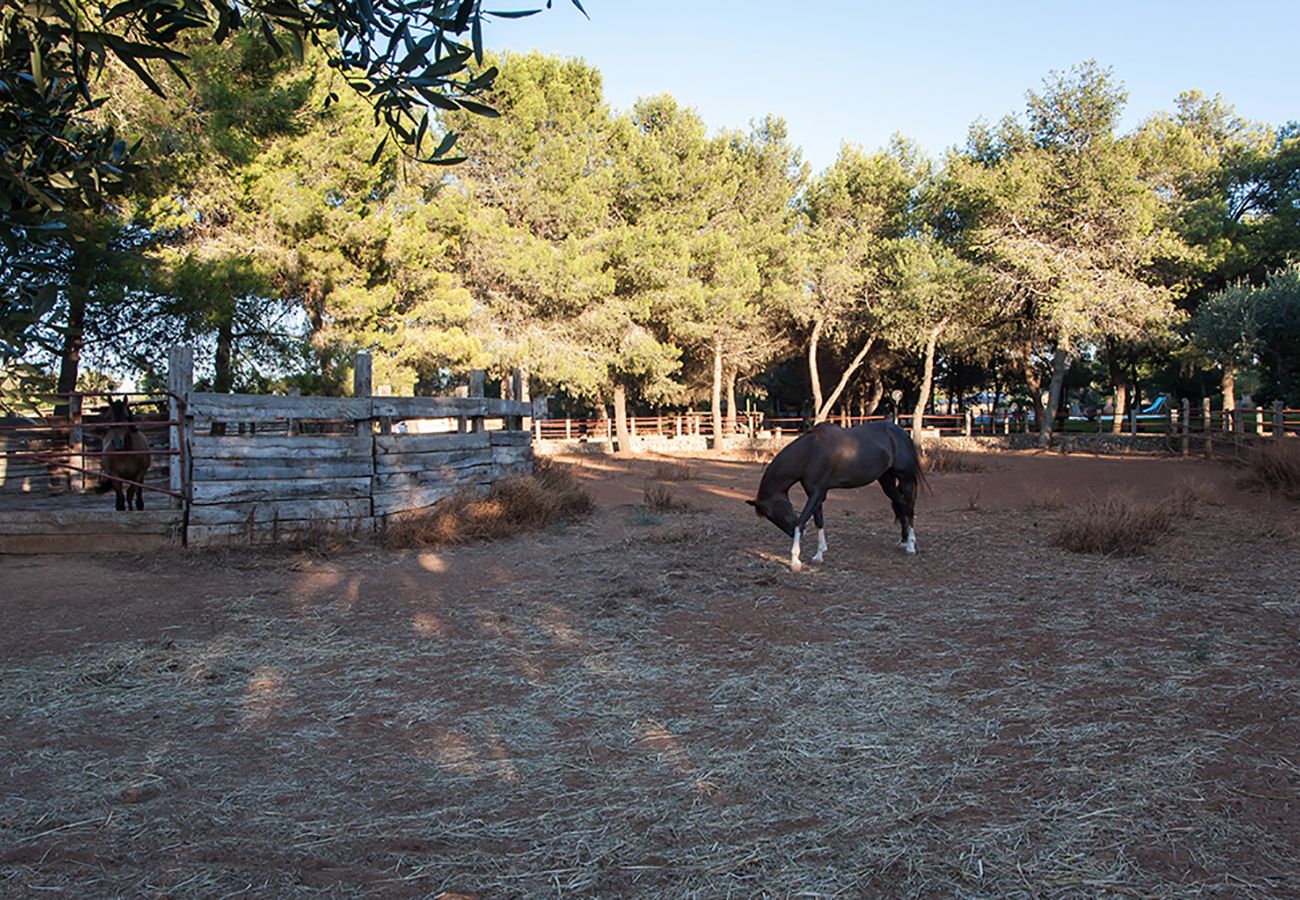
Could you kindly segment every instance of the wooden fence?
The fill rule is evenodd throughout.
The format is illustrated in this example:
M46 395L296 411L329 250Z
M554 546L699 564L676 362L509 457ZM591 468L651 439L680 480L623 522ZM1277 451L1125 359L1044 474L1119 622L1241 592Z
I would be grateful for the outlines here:
M1180 405L1169 404L1157 414L1126 413L1119 434L1174 435L1215 431L1262 436L1300 435L1300 409L1285 409L1279 404L1264 408L1242 406L1226 410L1210 410L1208 403L1196 407L1183 400ZM1037 424L1030 412L1000 410L990 415L969 410L959 413L925 413L921 424L926 433L950 436L999 435L1037 431ZM670 414L628 416L628 429L631 437L713 437L712 414L704 410ZM536 418L531 427L536 441L613 441L615 423L608 419ZM812 419L747 411L735 417L735 436L750 437L801 433L812 427ZM1058 433L1112 433L1112 423L1110 415L1077 416L1062 411L1055 420L1054 430ZM847 427L887 418L881 415L855 416L835 414L828 421ZM910 429L911 413L901 413L898 422Z
M370 394L368 356L360 356L353 398L221 394L186 391L184 360L175 360L174 392L185 399L185 442L189 449L187 540L193 546L295 539L316 530L358 534L381 527L386 517L427 507L463 488L484 489L501 478L532 471L532 450L528 401L482 397L482 375L471 378L471 397L376 397Z

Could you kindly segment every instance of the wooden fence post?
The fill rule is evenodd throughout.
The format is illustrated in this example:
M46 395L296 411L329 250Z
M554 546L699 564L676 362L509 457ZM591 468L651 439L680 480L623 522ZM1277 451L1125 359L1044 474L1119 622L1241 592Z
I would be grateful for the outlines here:
M566 416L565 421L565 440L572 440L572 418Z
M1181 447L1182 455L1185 457L1189 456L1190 450L1190 402L1188 398L1183 398L1181 402L1182 435Z
M1234 434L1244 434L1244 400L1238 400L1235 409L1233 410L1232 425L1232 430Z
M1130 413L1130 435L1135 437L1138 432L1138 411L1140 404L1135 398Z
M481 398L485 396L486 378L486 370L472 369L470 373L468 396L472 398ZM480 432L485 430L484 418L477 416L462 418L458 427L463 431L474 432Z
M68 442L68 463L82 470L89 468L84 453L84 430L82 426L83 398L82 394L74 391L68 399L68 421L69 425ZM88 473L68 468L68 487L81 491L85 491Z
M291 418L287 420L287 431L288 435L292 436L299 435L301 428L301 424L299 419L295 418ZM301 390L297 387L293 387L288 390L288 396L301 396Z
M170 455L169 489L183 496L172 498L173 507L182 507L188 494L188 473L185 468L189 455L188 409L193 381L193 348L188 345L176 345L168 349L168 390L170 395L168 399L169 419L176 423L168 428L168 449L174 452Z
M1255 423L1254 421L1256 435L1260 437L1264 437L1265 431L1264 423L1265 417L1265 411L1263 407L1256 406L1254 413Z
M353 396L357 398L369 398L373 395L372 374L372 357L368 351L358 351L354 358ZM355 432L359 435L371 433L371 421L369 417L365 419L355 419Z
M1210 397L1204 397L1202 401L1202 412L1203 420L1202 427L1205 437L1205 455L1208 459L1213 453L1213 446L1212 409Z
M973 412L968 408L965 412L963 433L965 437L971 437L973 430Z
M1285 434L1285 418L1284 405L1281 399L1274 400L1273 411L1272 434L1273 438L1282 438Z
M379 433L383 435L392 435L393 420L393 416L378 416ZM375 388L375 396L386 397L392 396L392 387L388 384L381 384Z
M510 399L517 402L524 402L528 400L528 394L527 376L523 368L517 368L512 371L509 382ZM505 422L506 430L522 431L528 429L529 417L517 416L508 416Z

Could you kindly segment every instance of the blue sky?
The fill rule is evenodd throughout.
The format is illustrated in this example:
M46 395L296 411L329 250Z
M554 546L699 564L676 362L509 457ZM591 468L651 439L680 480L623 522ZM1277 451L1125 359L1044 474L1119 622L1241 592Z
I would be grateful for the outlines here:
M1131 128L1156 110L1169 109L1179 92L1193 88L1220 94L1247 118L1278 124L1300 118L1300 2L1111 2L1014 2L995 0L980 3L890 2L741 2L722 0L583 0L589 21L565 0L553 0L553 8L529 19L494 22L484 34L488 46L583 57L603 73L607 100L617 109L627 109L637 97L667 92L697 110L711 129L744 126L768 112L786 118L793 139L816 170L832 162L842 140L878 149L897 131L913 139L933 156L964 140L969 124L980 117L992 120L1023 110L1025 91L1041 86L1044 75L1093 57L1111 68L1130 93L1124 127ZM530 4L500 0L484 7L502 9L530 8Z

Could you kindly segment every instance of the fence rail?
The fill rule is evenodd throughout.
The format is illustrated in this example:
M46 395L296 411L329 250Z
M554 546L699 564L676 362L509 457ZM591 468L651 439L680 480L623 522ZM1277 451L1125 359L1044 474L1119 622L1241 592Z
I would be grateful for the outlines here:
M183 420L171 414L171 407L180 400L169 392L112 392L113 397L133 398L134 408L157 406L169 411L133 419L132 425L149 439L149 456L166 459L167 465L150 467L151 478L141 483L103 472L99 462L105 456L135 456L147 451L105 451L101 438L114 424L107 416L106 407L88 415L83 412L93 401L107 396L98 392L50 392L35 395L45 400L50 411L0 420L0 492L82 492L104 480L172 497L179 502L183 495L173 483L171 472L184 469L184 449L177 437Z

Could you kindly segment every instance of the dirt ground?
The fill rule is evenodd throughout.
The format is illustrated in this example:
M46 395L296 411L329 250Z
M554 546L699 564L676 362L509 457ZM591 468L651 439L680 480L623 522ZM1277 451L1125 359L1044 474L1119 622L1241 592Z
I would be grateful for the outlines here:
M0 894L279 896L292 894L515 897L573 893L602 896L1300 896L1300 631L1295 504L1235 490L1230 469L1198 461L1023 454L973 456L979 471L935 475L918 509L918 556L901 555L885 497L875 488L831 496L826 563L790 573L786 538L746 507L762 468L752 460L579 460L578 473L599 502L593 517L548 532L449 550L392 552L361 546L336 554L243 551L0 559ZM1160 500L1191 496L1191 514L1141 556L1104 558L1061 552L1047 538L1076 503L1114 490ZM665 484L687 508L661 514L642 508L646 484Z

